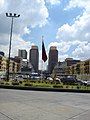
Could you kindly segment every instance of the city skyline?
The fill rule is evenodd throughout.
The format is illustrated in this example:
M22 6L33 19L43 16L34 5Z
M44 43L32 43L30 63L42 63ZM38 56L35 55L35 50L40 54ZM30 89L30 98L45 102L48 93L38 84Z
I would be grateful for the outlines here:
M77 3L77 0L27 0L23 0L23 2L20 0L13 0L15 1L7 0L0 0L0 47L0 51L4 51L7 56L8 56L8 49L9 41L10 29L11 19L6 18L5 14L6 12L19 13L20 15L19 19L14 19L13 35L12 39L12 43L11 56L16 56L18 53L18 49L25 49L29 51L32 45L37 45L39 48L39 54L40 52L39 59L39 63L41 63L41 55L42 43L41 38L43 34L44 38L44 41L45 45L46 53L49 53L49 50L50 46L56 46L58 50L59 61L62 61L69 57L76 59L84 60L90 58L90 8L89 6L90 2L89 0L79 0ZM47 63L48 62L44 63L47 64Z

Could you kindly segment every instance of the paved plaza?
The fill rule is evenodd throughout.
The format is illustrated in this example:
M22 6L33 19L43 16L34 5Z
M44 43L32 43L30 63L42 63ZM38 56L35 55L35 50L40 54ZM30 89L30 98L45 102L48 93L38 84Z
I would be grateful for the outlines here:
M75 93L57 92L52 92L34 91L14 90L8 89L7 89L0 89L0 120L90 120L90 94L84 93Z

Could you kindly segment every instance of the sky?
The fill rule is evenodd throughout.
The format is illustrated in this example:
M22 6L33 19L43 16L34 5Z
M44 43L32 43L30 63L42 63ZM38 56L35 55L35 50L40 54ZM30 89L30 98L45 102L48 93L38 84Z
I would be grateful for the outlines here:
M0 0L0 51L6 52L5 53L5 55L8 56L9 41L10 33L11 18L7 18L5 14L6 12L9 13L13 13L20 14L20 18L14 18L13 33L12 39L12 43L11 56L15 56L18 55L18 49L26 49L28 53L32 45L37 45L39 49L39 68L41 65L41 47L42 41L41 43L42 36L44 36L44 40L45 48L48 56L50 46L57 46L58 51L59 61L64 61L66 57L71 57L75 59L86 60L86 59L90 59L90 0ZM48 60L45 65L45 67L48 63Z

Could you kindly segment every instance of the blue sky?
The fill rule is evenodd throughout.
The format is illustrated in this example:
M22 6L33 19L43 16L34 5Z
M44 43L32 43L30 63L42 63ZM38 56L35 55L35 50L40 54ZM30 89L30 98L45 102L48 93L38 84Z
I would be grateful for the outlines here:
M66 57L72 57L75 59L79 59L83 60L90 59L90 0L22 0L0 0L0 50L5 52L6 56L8 56L8 48L9 42L10 26L11 20L8 18L6 18L5 13L7 12L18 13L20 14L20 18L16 19L14 19L14 27L13 31L12 48L11 55L13 56L17 55L18 51L18 49L26 49L28 52L33 44L38 46L39 50L39 54L40 58L39 59L41 64L41 38L42 34L44 36L44 40L45 46L47 53L48 54L50 46L57 46L57 47L59 54L59 61L64 61Z
M82 14L82 12L83 8L77 8L76 6L76 8L66 12L65 10L64 12L65 5L67 5L69 0L63 0L61 3L61 4L52 5L48 3L47 2L46 6L48 9L49 14L48 23L44 26L41 28L38 26L33 29L34 28L31 28L31 32L32 33L23 35L23 39L27 40L31 40L33 42L38 45L38 44L40 45L40 43L37 42L40 40L41 40L41 36L43 35L44 37L45 43L47 47L49 43L50 45L50 42L55 41L56 37L56 35L58 27L59 27L66 23L71 24L73 24L74 20L74 18L78 17L77 16Z

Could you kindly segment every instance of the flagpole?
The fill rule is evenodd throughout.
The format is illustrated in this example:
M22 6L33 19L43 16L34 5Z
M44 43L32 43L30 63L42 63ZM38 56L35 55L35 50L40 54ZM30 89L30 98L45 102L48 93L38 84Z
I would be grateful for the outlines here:
M41 63L41 80L42 82L43 74L43 60Z
M42 78L43 68L43 61L41 57L41 80L42 82ZM41 43L41 49L42 47L43 37L45 36L42 36Z
M42 75L43 65L43 61L41 59L41 82L42 80Z

